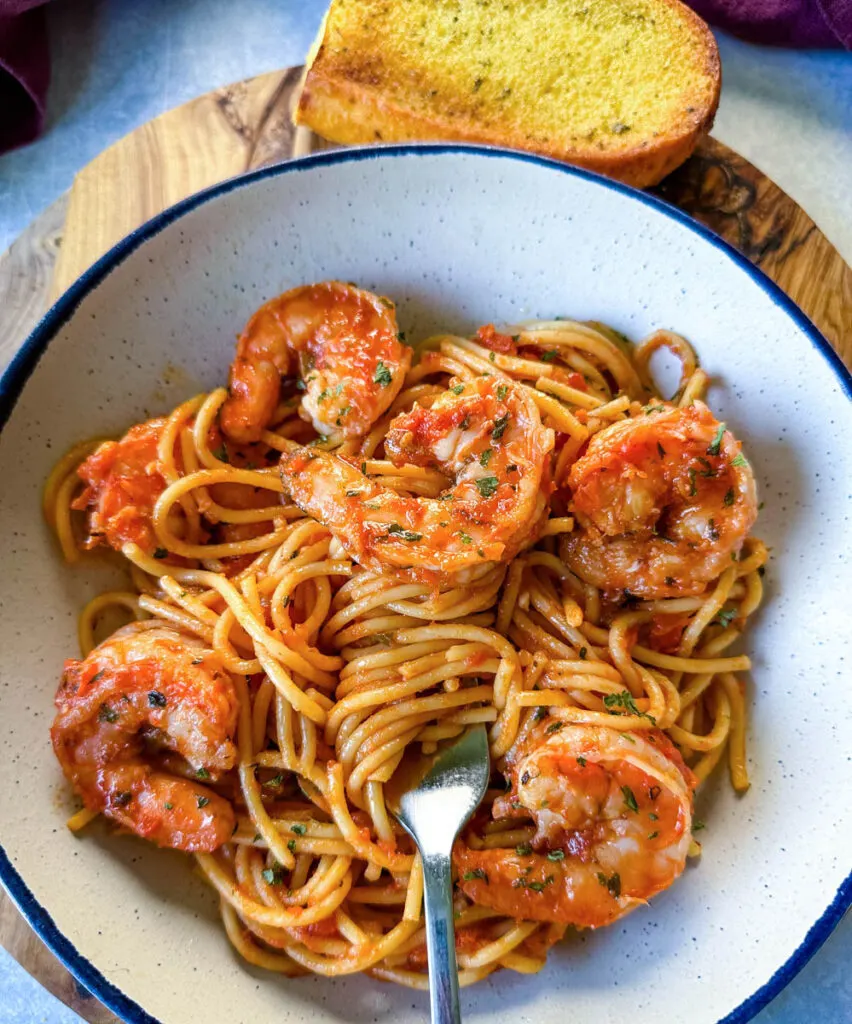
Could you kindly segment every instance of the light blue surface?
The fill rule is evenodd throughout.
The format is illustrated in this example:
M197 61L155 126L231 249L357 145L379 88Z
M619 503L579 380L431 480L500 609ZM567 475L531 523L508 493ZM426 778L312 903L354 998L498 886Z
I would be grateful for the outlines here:
M148 0L143 4L122 0L57 3L51 10L54 74L49 132L35 145L0 158L0 252L36 214L70 186L74 173L106 146L148 118L219 85L300 61L313 37L325 5L321 0L254 0L249 4L234 4L221 0ZM852 152L852 58L826 54L783 54L722 40L723 59L728 73L717 133L782 183L810 213L827 193L816 181L827 165L837 201L821 208L818 223L843 252L852 218L849 194L831 168L851 166L846 156ZM852 1021L852 974L847 966L852 948L852 918L847 917L817 956L776 1000L755 1018L756 1024L836 1024ZM0 948L0 1024L77 1024L81 1019L47 994ZM745 116L751 102L762 104L768 117L786 125L799 116L803 158L795 153L776 153L768 141L773 133ZM830 149L814 152L808 132L828 130L833 134L815 140ZM795 95L772 86L783 79L796 82Z

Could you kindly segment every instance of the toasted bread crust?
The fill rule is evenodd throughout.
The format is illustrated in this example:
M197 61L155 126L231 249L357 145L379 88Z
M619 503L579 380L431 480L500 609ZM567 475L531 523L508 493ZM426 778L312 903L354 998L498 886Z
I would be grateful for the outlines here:
M373 74L364 57L332 52L328 42L326 21L313 61L308 66L294 119L331 141L346 144L367 144L377 142L442 140L475 142L530 151L592 170L637 187L653 186L690 156L701 136L711 128L718 103L721 84L721 71L718 50L710 29L694 12L676 0L656 0L660 5L675 9L696 47L688 69L693 87L683 91L684 114L656 136L631 140L631 144L602 150L591 145L560 144L558 139L537 140L509 125L487 124L462 108L450 114L441 109L416 110L406 100L405 91L384 89L380 72Z

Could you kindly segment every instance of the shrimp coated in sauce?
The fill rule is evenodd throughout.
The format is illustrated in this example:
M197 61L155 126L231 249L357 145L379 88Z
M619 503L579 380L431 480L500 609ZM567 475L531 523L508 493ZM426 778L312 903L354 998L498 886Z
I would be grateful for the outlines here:
M133 425L120 440L103 442L77 469L77 474L86 485L71 507L89 513L88 536L83 545L87 550L105 543L119 551L125 543L135 543L149 556L157 550L158 542L152 522L155 505L167 486L160 457L159 447L167 420L160 418ZM244 446L223 442L219 428L212 428L208 437L210 448L224 450L226 460L237 468L268 465L271 459L266 446ZM244 485L215 484L210 489L215 500L236 509L260 507L268 503L266 496ZM255 535L267 528L266 524L208 524L224 540L236 540ZM179 471L183 469L180 451L175 451L175 464Z
M593 436L584 454L574 464L568 477L578 529L562 539L561 553L571 569L585 581L607 591L625 591L645 599L698 594L729 565L742 546L757 516L756 486L751 468L741 452L741 445L700 401L687 408L659 405L650 407L647 412L608 427Z
M120 629L81 661L67 660L56 699L57 713L51 732L54 749L63 771L90 810L101 812L123 827L162 846L189 851L212 851L231 837L236 819L230 802L199 782L166 770L179 760L183 770L199 779L217 780L235 765L237 753L233 742L239 705L233 681L204 643L156 620Z
M554 443L553 430L543 427L537 407L521 386L496 377L481 377L464 383L457 381L427 409L417 406L392 420L385 443L386 453L396 465L413 464L437 469L455 481L438 498L410 497L386 488L344 458L303 448L282 457L281 476L296 505L328 527L355 561L374 571L407 569L415 565L421 573L453 573L491 562L505 562L537 539L548 513L550 490L550 453Z
M78 510L89 510L89 537L84 546L91 548L103 542L119 550L124 543L133 542L149 554L158 546L151 522L153 510L157 500L166 487L166 482L160 470L158 446L166 420L154 419L133 426L121 440L104 442L78 468L78 475L87 485L72 506Z
M220 420L224 434L239 442L257 441L271 421L279 399L282 377L299 374L304 392L301 405L303 417L311 421L318 433L338 439L363 435L390 406L400 390L411 363L412 350L401 342L392 301L335 280L293 289L266 303L254 314L238 340L236 357L229 373L229 397L221 409Z
M559 719L557 711L517 742L508 759L511 790L492 805L494 818L532 818L536 828L532 840L513 849L474 849L459 841L453 855L462 891L474 902L516 918L554 922L592 928L608 925L670 885L682 873L691 839L693 776L663 732L626 733L604 726L573 725Z

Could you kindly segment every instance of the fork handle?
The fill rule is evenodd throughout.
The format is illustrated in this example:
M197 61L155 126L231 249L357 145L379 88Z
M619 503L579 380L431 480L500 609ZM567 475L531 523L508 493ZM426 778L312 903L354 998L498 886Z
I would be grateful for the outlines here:
M431 853L423 858L424 887L428 965L431 999L431 1024L460 1024L459 993L452 897L451 859L449 853Z

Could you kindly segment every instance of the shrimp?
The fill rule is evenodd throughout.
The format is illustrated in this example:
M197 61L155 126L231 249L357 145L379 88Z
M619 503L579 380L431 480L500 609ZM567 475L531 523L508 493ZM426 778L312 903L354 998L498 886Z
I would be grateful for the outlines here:
M602 589L651 598L698 594L736 558L757 516L756 488L752 470L741 451L741 445L700 401L688 408L655 405L639 416L613 424L593 436L585 453L573 464L569 476L571 506L580 528L562 539L562 556L576 575Z
M530 842L513 848L472 849L459 840L453 854L461 889L474 902L513 917L593 928L608 925L672 884L682 872L690 843L694 777L662 731L629 734L604 726L574 725L562 720L557 709L520 739L507 758L511 790L493 803L494 818L533 818L535 833Z
M222 407L220 419L225 435L239 442L257 441L271 421L279 399L282 376L301 375L303 418L310 420L318 433L338 439L363 435L390 406L400 390L411 363L412 350L401 342L392 301L337 281L295 288L266 303L252 316L239 339L229 378L229 397Z
M520 385L495 377L480 377L465 383L455 380L428 410L417 405L392 420L385 442L386 453L397 466L407 463L437 468L455 482L437 498L405 496L382 486L344 458L305 447L284 455L281 462L282 480L297 505L328 528L354 560L372 571L401 571L416 566L416 573L454 573L492 562L507 562L521 549L536 540L548 514L550 490L550 453L554 444L554 431L543 426L535 403Z
M133 426L120 440L103 442L78 468L77 473L86 486L73 503L73 509L89 512L88 535L82 546L89 549L106 544L120 551L124 543L135 543L150 556L158 549L158 543L152 521L156 503L167 486L160 457L159 446L167 421L159 417ZM236 467L270 464L269 452L277 458L277 454L263 446L242 446L223 442L218 427L212 427L207 438L210 448L224 450L223 458ZM212 485L211 494L217 501L238 509L263 507L268 501L264 495L254 493L249 486L223 484ZM268 528L264 523L238 529L230 524L224 524L217 529L224 540L236 540L259 534ZM182 459L178 448L175 452L175 466L182 471ZM209 523L213 531L217 530L216 523Z
M87 486L72 505L77 510L89 509L89 536L85 544L88 549L105 542L119 551L123 543L133 542L149 554L156 548L157 542L151 522L154 506L167 484L159 469L158 445L166 420L154 419L133 426L121 440L104 442L78 468L78 475Z
M232 836L236 821L231 803L199 782L164 770L170 766L194 773L195 778L217 780L235 765L237 751L233 741L239 707L234 682L205 644L155 619L120 629L81 661L67 660L56 698L57 713L51 732L54 750L64 773L90 810L101 812L125 828L162 846L189 851L213 851Z

